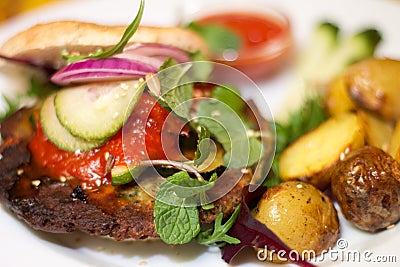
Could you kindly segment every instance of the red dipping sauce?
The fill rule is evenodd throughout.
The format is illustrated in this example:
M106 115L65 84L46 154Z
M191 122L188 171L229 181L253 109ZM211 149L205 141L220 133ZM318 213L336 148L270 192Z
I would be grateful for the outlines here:
M262 78L281 68L287 60L292 44L292 39L289 20L281 14L274 11L262 13L233 11L230 12L213 14L199 18L196 22L202 25L219 25L227 28L236 33L241 40L241 48L237 51L224 51L222 54L213 56L213 60L232 66L240 70L252 78Z

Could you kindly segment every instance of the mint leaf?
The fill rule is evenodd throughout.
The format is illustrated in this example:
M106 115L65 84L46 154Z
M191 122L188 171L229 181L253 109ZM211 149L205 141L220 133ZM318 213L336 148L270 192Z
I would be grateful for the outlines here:
M212 97L221 101L229 106L234 112L238 113L238 114L242 112L245 107L246 103L245 103L240 95L239 89L232 87L222 86L218 86L212 91L211 95Z
M157 193L154 208L154 220L157 232L165 243L170 244L182 244L190 242L200 231L199 216L198 210L196 206L185 206L186 198L181 198L175 194L176 185L188 179L191 179L187 172L182 171L171 176L164 182L160 185L160 189ZM174 203L172 205L168 203Z
M178 65L173 59L169 58L164 63L161 67L157 75L160 82L161 89L159 102L165 106L169 107L175 114L183 118L189 118L189 114L192 101L193 89L193 84L189 83L188 79L185 75L191 67L191 64Z
M198 212L197 207L184 207L184 199L182 199L182 205L174 206L169 205L162 202L156 201L154 208L154 213L156 230L160 237L165 243L174 245L183 244L190 242L200 231L199 216Z
M210 151L210 134L205 127L200 126L200 129L198 134L197 149L195 152L195 156L194 163L195 166L199 166L201 164L208 158Z
M244 114L236 114L229 106L222 102L217 100L202 100L198 106L197 109L198 124L206 128L211 134L223 147L225 151L224 158L224 165L229 168L241 168L253 165L261 158L262 153L262 143L254 136L250 136L249 133L252 132L241 118Z
M201 52L202 51L197 51L191 54L190 55L191 61L194 62L191 72L191 76L193 80L203 82L208 81L209 78L213 70L214 63L210 62Z
M224 214L220 213L214 223L214 229L212 233L210 229L206 231L200 232L196 239L199 244L204 245L212 245L217 243L221 243L217 246L224 246L226 243L231 244L239 244L240 240L231 236L227 235L227 231L228 232L235 222L238 216L240 210L239 206L234 212L226 223L222 224L223 215Z
M201 198L205 196L205 191L211 188L213 184L206 181L202 181L191 178L187 172L181 171L167 178L160 186L160 188L156 195L156 199L154 207L154 220L157 232L165 243L170 244L182 244L187 243L197 236L200 231L199 214L197 206Z
M138 12L135 18L128 27L127 27L120 40L115 46L108 50L103 52L104 51L99 50L95 53L91 55L75 56L62 55L68 60L69 63L85 59L94 58L107 58L119 53L121 53L128 42L137 30L140 24L143 15L144 7L144 0L140 0L140 4Z
M196 32L203 37L208 46L213 53L217 54L229 49L236 50L240 48L241 44L241 40L237 34L233 31L225 27L218 25L201 25L195 22L190 22L186 27Z

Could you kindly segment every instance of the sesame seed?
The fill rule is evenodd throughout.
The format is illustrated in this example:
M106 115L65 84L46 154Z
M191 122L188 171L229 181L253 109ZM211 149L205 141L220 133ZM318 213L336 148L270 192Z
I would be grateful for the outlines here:
M109 151L108 153L107 151L104 155L105 160L107 161L110 155Z
M161 87L160 82L156 75L152 73L148 73L146 76L146 79L147 85L150 91L156 96L160 96Z
M303 188L302 184L297 184L296 187L300 189Z
M32 185L36 187L40 185L41 181L39 180L33 180L31 183Z
M345 153L341 152L340 155L340 160L343 161L345 157Z
M351 174L355 175L356 174L360 171L361 167L358 165L355 166L355 167L351 169Z
M96 179L95 183L98 187L101 186L101 180L100 179Z
M211 114L212 117L220 116L222 114L218 111L213 111Z
M126 83L121 83L120 86L123 90L128 90L129 89L129 85Z
M22 175L24 172L24 170L22 169L18 169L17 171L17 175Z
M67 179L66 178L65 176L60 176L59 178L60 182L65 183Z
M83 190L88 189L88 187L86 183L84 182L83 182L81 187L82 187Z
M347 147L344 152L346 154L348 154L350 152L350 148L348 147Z
M390 229L394 228L396 226L393 224L390 225L386 227L387 230Z
M241 173L246 174L250 173L250 170L246 168L242 168L244 169L241 169Z

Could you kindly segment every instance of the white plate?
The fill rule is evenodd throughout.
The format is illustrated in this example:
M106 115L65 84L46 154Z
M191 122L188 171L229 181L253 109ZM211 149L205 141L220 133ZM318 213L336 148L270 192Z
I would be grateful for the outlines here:
M70 267L97 266L171 266L178 265L189 266L227 266L220 258L220 253L218 249L202 247L195 244L176 247L167 246L159 242L118 242L76 234L68 235L37 232L29 228L4 209L0 209L0 258L1 266L66 266ZM330 1L312 0L293 1L287 0L271 1L257 1L260 9L265 4L281 9L291 20L296 43L300 46L309 38L314 25L319 21L329 19L339 24L344 30L350 33L358 29L369 26L376 27L382 32L384 39L378 50L378 55L383 56L400 58L400 35L397 28L400 23L400 4L393 1L341 0ZM71 1L55 3L22 15L5 23L0 26L0 43L15 33L36 23L62 19L74 19L113 24L128 23L136 13L138 1L119 0L107 1ZM396 256L397 263L386 263L385 266L398 266L400 259L399 247L400 243L399 225L392 229L376 234L368 234L355 229L341 218L342 236L348 243L348 249L335 248L337 254L330 256L339 260L333 261L328 260L320 265L364 266L368 263L375 267L378 263L373 261L378 255ZM167 0L147 0L143 23L147 24L160 25L172 25L178 23L188 14L196 10L201 3L211 7L215 0ZM258 83L273 110L277 111L291 82L291 71L287 70L269 80ZM266 263L259 263L251 249L245 251L234 261L235 265L246 266L265 266ZM368 262L362 257L360 263L351 258L346 261L346 255L352 256L352 252L370 254L372 262ZM250 6L251 1L240 1ZM245 92L250 98L252 92Z

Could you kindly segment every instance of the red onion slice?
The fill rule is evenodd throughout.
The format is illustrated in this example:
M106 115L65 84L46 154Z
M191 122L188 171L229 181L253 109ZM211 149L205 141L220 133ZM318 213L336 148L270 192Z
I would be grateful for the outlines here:
M140 55L154 57L162 58L166 59L166 58L170 57L179 63L191 61L189 55L184 51L178 48L166 45L151 43L145 44L136 44L130 45L125 47L124 53L134 53Z
M143 77L148 73L157 73L158 68L140 61L131 60L123 58L106 58L104 59L91 59L80 61L70 64L56 72L51 78L51 81L60 85L67 85L73 83L77 83L108 80L126 78L126 79Z
M165 57L160 58L156 57L152 57L134 54L132 53L122 53L114 56L114 58L124 58L129 60L138 61L148 64L158 69L160 68L166 59Z

